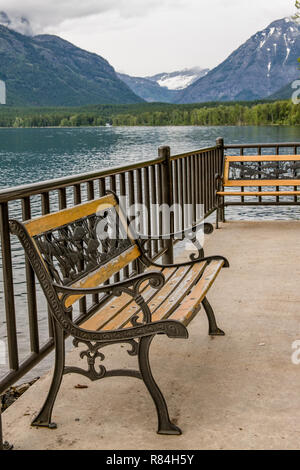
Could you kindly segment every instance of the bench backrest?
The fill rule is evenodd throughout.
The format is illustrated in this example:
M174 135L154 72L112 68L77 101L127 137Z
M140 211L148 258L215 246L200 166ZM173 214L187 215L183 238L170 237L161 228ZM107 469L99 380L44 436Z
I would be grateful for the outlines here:
M23 225L37 252L54 282L64 286L80 288L90 288L99 286L140 256L140 251L128 226L126 218L122 212L114 195L110 194L99 199L78 205L74 207L27 221ZM75 295L67 298L65 305L69 307L83 296Z
M300 155L274 155L268 156L265 155L261 156L226 156L224 162L223 185L228 187L261 186L300 186Z

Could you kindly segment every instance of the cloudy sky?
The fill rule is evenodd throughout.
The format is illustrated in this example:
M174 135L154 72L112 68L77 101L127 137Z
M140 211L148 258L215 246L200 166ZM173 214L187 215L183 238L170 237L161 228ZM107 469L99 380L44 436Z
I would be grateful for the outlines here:
M160 72L168 72L188 67L199 66L212 68L217 65L253 34L262 29L274 20L294 14L294 0L50 0L46 3L39 0L0 0L0 11L5 11L11 18L23 16L29 19L35 33L47 33L56 34L82 48L102 55L119 71L133 75L144 76Z

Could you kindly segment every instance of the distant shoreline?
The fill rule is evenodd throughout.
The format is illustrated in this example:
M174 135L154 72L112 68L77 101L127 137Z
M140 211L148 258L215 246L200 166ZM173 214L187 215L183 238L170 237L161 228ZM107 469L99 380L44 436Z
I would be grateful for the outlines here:
M227 102L183 104L179 105L163 103L153 103L125 105L98 105L75 108L20 108L0 107L0 128L42 128L113 127L156 127L179 126L262 126L266 125L279 126L300 126L300 105L293 104L291 100L270 102Z
M137 125L133 126L127 125L115 125L109 126L114 129L119 128L134 128L141 127L145 128L166 127L228 127L281 127L296 127L300 126L300 123L296 125L286 124L278 124L229 124L207 125L188 125L190 124L182 125L174 125L170 124L166 125ZM71 129L92 129L90 128L98 129L96 128L103 129L108 128L105 126L88 126L85 125L81 126L35 126L27 127L29 126L19 127L15 127L11 126L1 127L0 128L4 130L13 129L17 130L24 129L64 129L62 130Z

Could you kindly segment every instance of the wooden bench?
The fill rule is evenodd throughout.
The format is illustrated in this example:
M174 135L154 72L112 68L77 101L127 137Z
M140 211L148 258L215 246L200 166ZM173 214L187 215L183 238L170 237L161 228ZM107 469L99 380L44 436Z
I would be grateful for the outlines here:
M218 328L213 311L206 296L222 268L230 266L223 256L204 257L203 249L199 246L199 256L181 264L163 265L153 261L149 258L141 240L137 239L119 205L117 198L112 192L99 199L24 222L10 220L10 229L19 239L45 294L52 315L55 344L55 364L52 382L44 405L32 423L33 426L56 427L51 421L52 410L64 374L79 373L94 381L102 378L116 376L129 376L143 380L156 406L158 419L158 434L180 434L181 430L170 421L166 402L152 375L149 360L149 347L156 334L163 334L171 338L188 338L187 326L203 306L208 318L210 335L224 335L223 331ZM101 348L116 343L128 343L130 356L138 356L139 367L135 370L107 370L102 362L105 358ZM68 334L74 337L73 346L83 345L86 349L80 352L80 357L87 360L88 368L65 367L65 338ZM92 306L76 320L72 317L72 309L75 302L86 302L93 299ZM117 237L111 235L116 227ZM102 364L95 365L96 360Z
M224 160L224 168L223 175L216 175L217 214L216 219L216 229L219 221L225 221L225 208L226 204L223 198L240 196L243 199L239 202L227 204L230 205L246 205L267 204L261 202L263 197L270 196L276 196L276 202L268 202L267 205L288 205L288 203L279 201L279 196L295 196L294 204L297 203L297 196L300 196L300 192L297 187L300 186L300 155L260 155L258 156L226 156ZM260 198L255 202L245 201L245 197L253 197ZM280 187L285 188L280 191ZM244 190L249 187L248 191Z

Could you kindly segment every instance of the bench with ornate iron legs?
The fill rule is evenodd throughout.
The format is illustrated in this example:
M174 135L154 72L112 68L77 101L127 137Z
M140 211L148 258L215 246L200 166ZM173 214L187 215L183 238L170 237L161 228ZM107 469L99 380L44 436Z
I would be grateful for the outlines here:
M40 283L49 305L52 316L55 344L55 364L52 382L44 405L32 423L33 426L56 427L51 419L53 406L64 374L79 373L94 381L105 377L126 376L142 379L155 404L158 418L158 434L181 434L180 429L171 422L164 397L153 377L149 361L149 350L151 342L157 334L163 334L171 338L188 338L187 326L203 306L208 318L210 335L224 335L223 331L218 328L213 311L206 296L222 267L229 267L228 261L222 256L205 257L201 246L198 257L181 264L161 265L152 261L141 243L131 230L114 193L99 199L21 223L15 220L10 221L11 232L17 235ZM139 367L135 370L107 370L104 365L96 368L95 361L104 361L103 348L116 343L126 343L129 348L128 353L132 356L137 356ZM75 348L82 345L86 348L80 352L80 357L87 360L88 368L65 367L65 337L71 334ZM72 319L72 307L75 302L88 300L90 296L97 301L85 317L78 322ZM130 273L129 266L144 266L144 273L139 268ZM117 238L110 235L117 228Z
M254 156L226 156L224 162L224 168L223 175L216 174L216 191L217 201L216 228L218 228L219 221L225 222L225 207L228 205L298 205L297 198L300 194L298 188L300 185L300 155L258 155ZM241 197L241 201L237 202L224 202L225 198L237 197ZM279 201L280 196L294 196L294 201ZM267 196L276 197L276 201L267 201L262 202L262 198ZM247 197L256 197L255 201L249 201ZM285 190L280 190L281 186ZM245 192L245 188L250 188L246 191Z

